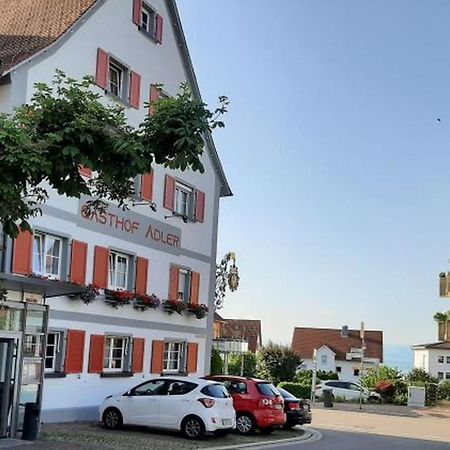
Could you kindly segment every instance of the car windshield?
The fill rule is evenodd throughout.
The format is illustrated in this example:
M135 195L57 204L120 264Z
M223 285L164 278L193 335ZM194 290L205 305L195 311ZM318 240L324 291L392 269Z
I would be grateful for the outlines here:
M226 398L230 397L230 395L227 390L223 385L219 384L211 384L213 385L208 385L204 387L201 391L203 394L211 397L218 398Z
M277 388L277 389L280 393L284 399L296 399L296 397L294 395L287 391L281 388Z
M256 385L260 393L268 397L275 397L280 395L279 391L272 384L268 383L257 383Z

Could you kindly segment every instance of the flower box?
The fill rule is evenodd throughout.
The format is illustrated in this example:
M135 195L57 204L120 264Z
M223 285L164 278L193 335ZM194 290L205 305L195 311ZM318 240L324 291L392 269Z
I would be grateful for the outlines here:
M158 308L161 304L160 300L157 296L153 294L149 296L149 295L136 294L135 297L134 304L134 308L141 311L144 311L148 309L154 309Z
M187 307L186 303L183 302L178 300L167 300L163 302L163 306L164 310L170 314L172 314L175 312L180 315L181 315L186 311Z
M86 286L85 285L83 290L79 293L75 294L71 294L67 295L73 300L81 300L84 304L89 304L95 300L100 293L100 291L98 287L94 284L90 284Z
M208 307L204 304L200 304L188 303L187 306L187 311L192 314L196 316L197 319L201 319L205 317L209 311Z
M117 309L119 306L123 307L123 306L131 303L135 298L136 294L128 291L122 290L111 290L105 289L105 302L111 306Z

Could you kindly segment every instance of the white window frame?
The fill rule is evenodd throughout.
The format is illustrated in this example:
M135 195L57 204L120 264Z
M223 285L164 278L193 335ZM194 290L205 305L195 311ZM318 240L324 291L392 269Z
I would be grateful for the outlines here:
M108 288L112 290L128 290L128 279L129 275L130 261L131 257L125 254L111 250L109 254L109 263L108 284ZM125 272L125 281L124 286L117 285L118 261L119 258L124 258L126 267Z
M178 281L177 296L177 300L181 301L185 303L190 303L190 293L191 275L191 271L187 269L180 268L178 272ZM179 295L182 294L182 296Z
M33 267L33 273L53 279L61 279L62 262L63 240L62 238L51 234L43 233L38 232L34 234L33 239L33 259L32 263ZM47 253L49 249L48 243L49 239L51 239L59 242L59 251L57 257L49 256L52 260L57 259L58 263L57 274L47 272ZM36 238L38 238L40 242L40 252L35 252L35 246ZM39 263L41 270L35 270L35 258L39 258Z
M152 37L154 37L156 32L156 11L144 2L143 2L142 6L141 23L141 29ZM147 17L147 26L144 26L144 15L148 16Z
M47 337L47 344L45 349L44 362L45 373L54 373L56 370L56 365L57 355L59 351L60 345L60 341L62 333L60 332L49 331ZM48 339L49 335L55 335L55 341L53 344L49 344ZM46 367L47 359L52 358L52 365L51 369ZM49 347L54 347L53 354L51 357L47 355L47 350L48 352Z
M103 358L103 372L122 372L126 371L125 365L126 361L126 356L128 355L130 340L130 338L126 336L117 336L109 335L105 337L105 348ZM118 341L123 341L123 344L121 348L121 359L120 357L121 364L121 368L113 367L114 358L113 357L114 350L120 348L115 345Z
M438 364L443 364L445 360L445 359L443 355L439 355L438 358Z
M444 372L438 372L437 374L437 378L439 381L444 379Z
M119 98L123 98L124 92L124 88L125 70L121 66L121 65L114 60L110 60L108 70L108 91L113 95ZM118 79L117 86L115 83L114 85L117 90L117 94L112 88L113 87L111 76L111 72L116 72Z
M324 354L322 354L321 357L321 365L327 365L328 363L328 355Z
M186 347L186 343L183 341L167 341L164 343L163 366L163 372L168 373L178 373L184 371L183 362L185 361ZM170 367L174 361L176 364L176 368ZM178 350L174 350L176 345L179 345Z
M194 189L178 181L176 181L175 186L175 194L174 209L177 214L184 215L189 218L191 211L193 199L193 195ZM186 199L186 202L181 201L184 195Z

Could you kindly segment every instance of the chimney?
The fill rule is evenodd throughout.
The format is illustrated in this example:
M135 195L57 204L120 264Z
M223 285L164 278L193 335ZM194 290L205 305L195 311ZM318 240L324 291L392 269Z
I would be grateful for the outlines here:
M349 334L348 327L349 326L346 325L342 326L341 333L341 337L347 338Z

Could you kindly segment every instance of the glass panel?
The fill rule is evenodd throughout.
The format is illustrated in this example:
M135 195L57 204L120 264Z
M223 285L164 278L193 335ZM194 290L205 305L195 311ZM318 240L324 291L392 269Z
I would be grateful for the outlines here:
M46 245L46 264L45 268L46 274L58 276L59 274L59 267L61 246L61 242L60 240L50 236L46 236L45 247Z
M9 331L22 331L22 325L23 309L14 309L10 307L6 309L0 309L0 330Z
M26 331L30 333L44 333L44 311L32 310L28 309L26 319Z
M42 240L42 236L40 235L35 235L34 237L33 252L33 272L38 274L42 273L43 269L42 265L43 255Z
M42 357L42 347L43 335L26 335L24 342L24 357Z
M31 384L38 383L40 379L41 375L41 369L42 365L41 361L32 360L24 359L23 367L22 372L22 384Z
M37 401L38 397L39 387L39 383L35 384L22 385L20 395L20 403L23 404L30 402L36 403L35 402Z

